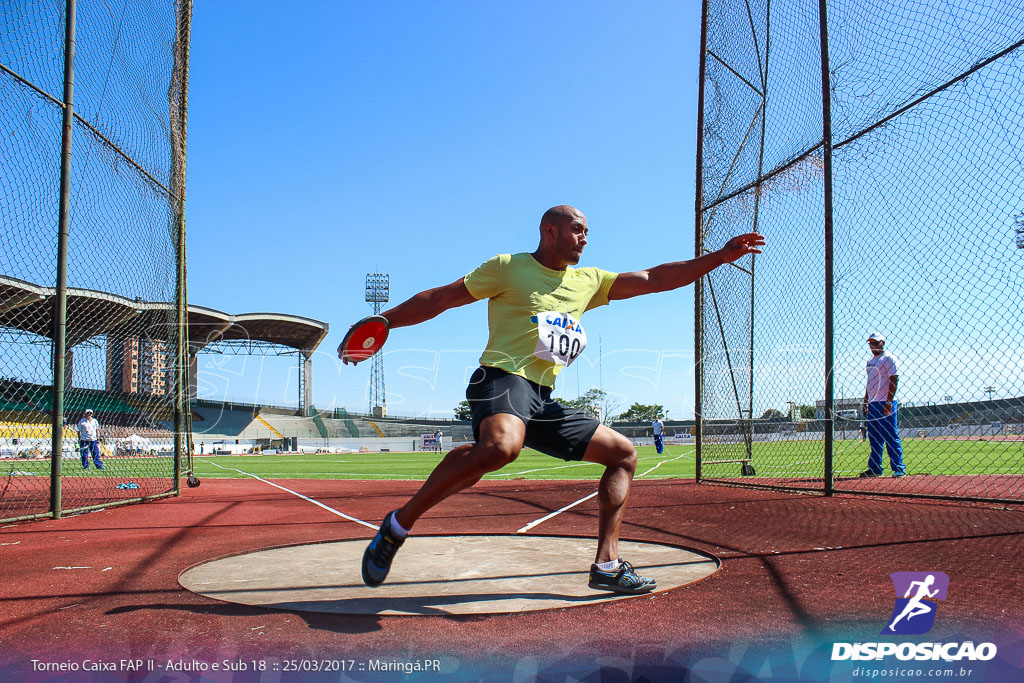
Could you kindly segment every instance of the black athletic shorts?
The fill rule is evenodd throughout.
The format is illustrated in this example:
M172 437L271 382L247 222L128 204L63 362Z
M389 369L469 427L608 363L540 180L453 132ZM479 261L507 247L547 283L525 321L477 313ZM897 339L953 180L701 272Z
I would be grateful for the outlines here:
M500 369L491 367L480 367L472 374L466 394L471 409L474 440L479 441L480 422L493 414L511 414L521 418L526 425L525 446L568 461L578 461L582 459L589 444L600 423L582 412L562 405L550 399L551 389Z

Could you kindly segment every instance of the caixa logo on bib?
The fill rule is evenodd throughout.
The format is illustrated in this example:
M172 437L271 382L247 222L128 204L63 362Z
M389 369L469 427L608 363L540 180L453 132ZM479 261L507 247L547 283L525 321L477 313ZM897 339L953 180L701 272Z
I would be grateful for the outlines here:
M950 579L944 572L897 572L890 574L895 593L895 604L886 626L880 633L884 635L920 635L928 632L934 626L939 602L946 599ZM898 642L833 643L831 660L881 660L894 655L898 660L935 661L987 661L996 657L997 649L993 643L976 644L972 641L939 643L935 642Z

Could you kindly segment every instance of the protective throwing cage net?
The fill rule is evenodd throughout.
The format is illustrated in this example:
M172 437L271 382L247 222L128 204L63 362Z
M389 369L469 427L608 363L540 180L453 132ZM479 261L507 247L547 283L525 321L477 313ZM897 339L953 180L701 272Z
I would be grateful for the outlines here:
M712 0L704 6L696 244L699 255L720 248L731 236L757 229L769 241L763 254L717 269L701 281L696 306L698 453L700 479L765 486L860 493L1019 501L1024 495L1024 86L1024 1L898 3L869 0L813 3L791 0ZM876 418L863 415L869 334L878 331L886 337L885 349L897 358L896 420L907 477L893 478L889 452L882 453L883 476L866 478Z
M0 245L0 519L18 519L164 495L175 491L182 436L182 364L185 122L191 0L122 0L102 2L42 1L5 3L0 11ZM77 425L89 408L97 420L101 471L91 457L84 469Z

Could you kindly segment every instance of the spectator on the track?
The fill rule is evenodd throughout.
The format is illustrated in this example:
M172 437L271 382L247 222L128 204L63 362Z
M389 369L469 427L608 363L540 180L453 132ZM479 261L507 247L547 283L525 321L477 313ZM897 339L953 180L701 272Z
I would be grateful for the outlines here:
M105 468L101 461L98 440L99 423L93 416L93 409L86 409L85 415L78 423L77 428L79 436L79 440L81 459L83 469L89 469L89 455L91 454L96 468L102 470Z
M489 338L478 368L470 378L467 396L472 414L474 442L449 451L409 501L387 515L363 556L362 571L364 583L375 587L385 580L394 556L417 520L434 506L515 460L524 446L567 461L588 461L606 468L598 485L597 553L588 578L591 589L635 594L653 591L657 582L637 574L618 554L618 538L637 464L636 450L630 440L582 412L566 407L551 399L556 376L583 352L588 339L580 320L584 312L617 300L684 287L722 265L760 251L765 242L760 234L750 233L730 239L718 250L694 258L621 274L592 267L576 268L588 240L587 219L574 207L563 205L550 208L540 220L540 243L534 252L497 255L453 283L422 292L383 314L392 329L425 322L452 308L487 298ZM635 219L640 225L644 218L639 212Z
M906 474L903 459L901 442L898 431L897 416L898 403L895 399L899 376L897 357L884 349L885 337L876 331L869 336L868 341L872 356L867 362L867 385L862 405L870 446L868 469L860 473L861 478L873 478L883 475L882 448L888 452L893 477L901 478Z

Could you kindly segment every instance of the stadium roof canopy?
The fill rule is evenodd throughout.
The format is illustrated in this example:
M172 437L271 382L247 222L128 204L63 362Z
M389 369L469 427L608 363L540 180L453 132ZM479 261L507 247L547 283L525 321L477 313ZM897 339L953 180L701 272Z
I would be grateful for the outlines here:
M69 348L96 336L122 333L166 340L172 337L174 304L166 302L149 302L98 291L69 287L67 291L67 314L66 343ZM188 305L189 344L194 352L210 344L225 342L234 343L257 342L293 348L309 356L327 335L329 327L327 323L299 316L274 313L250 313L235 315L196 305ZM13 278L0 275L0 326L51 338L54 288L44 287Z

